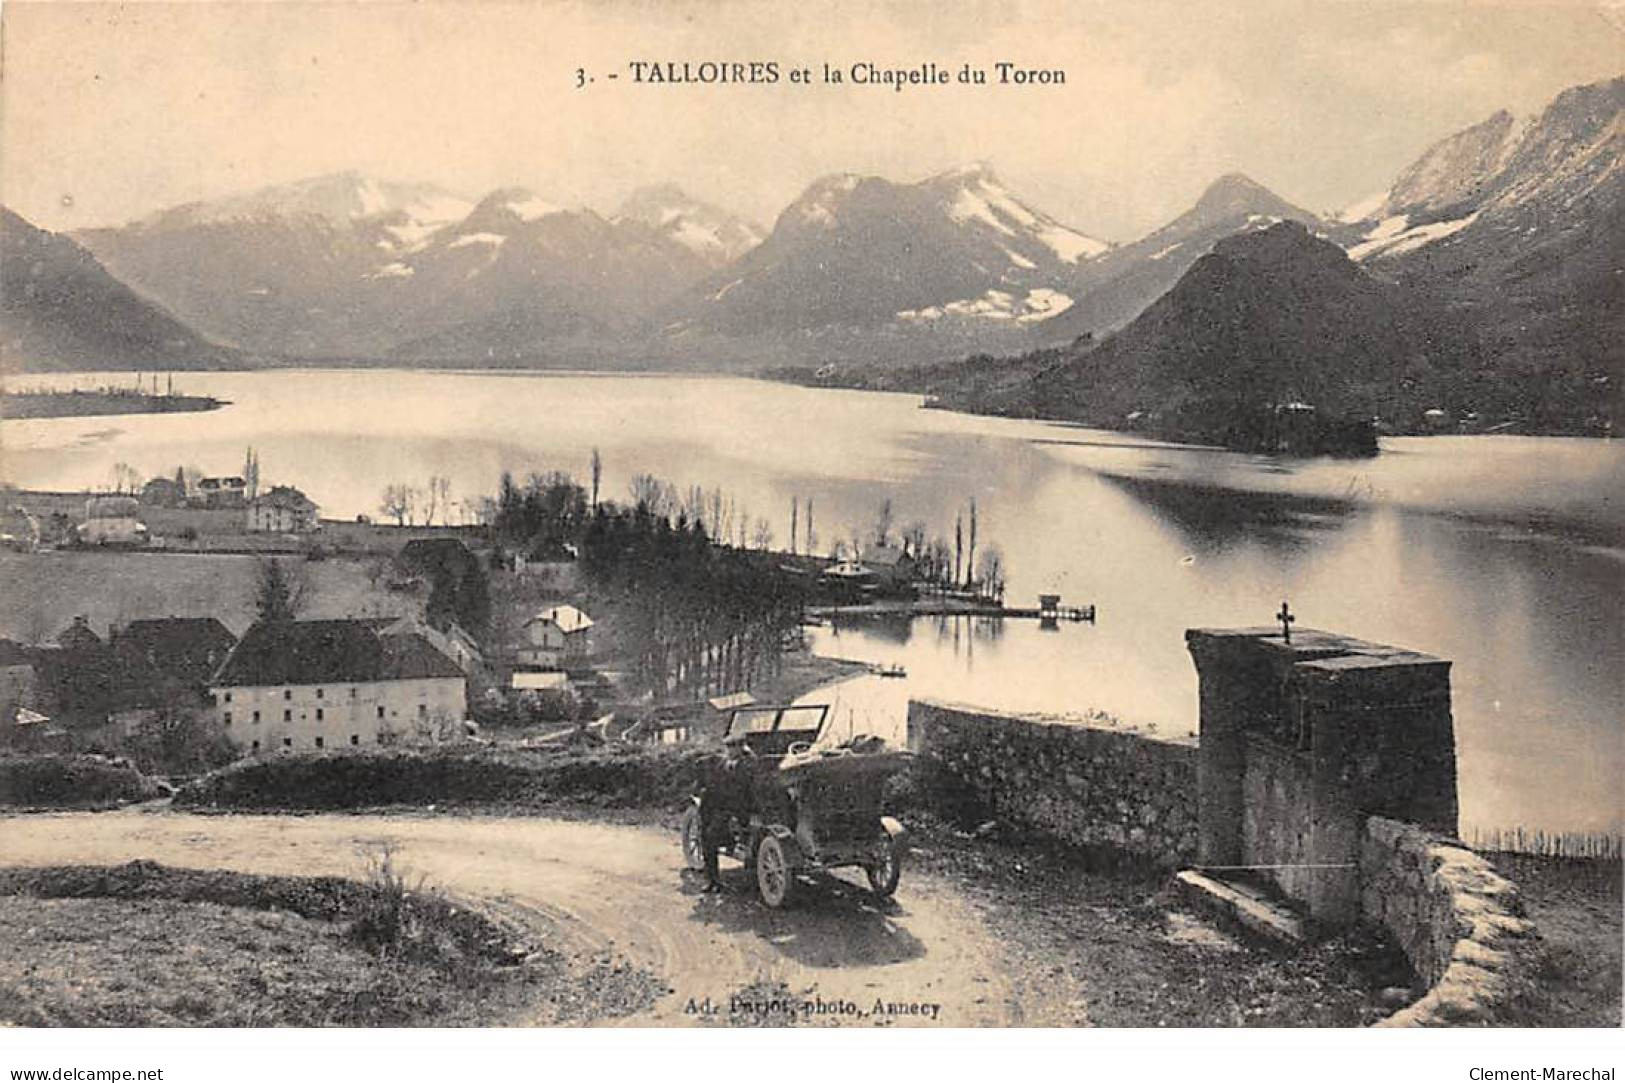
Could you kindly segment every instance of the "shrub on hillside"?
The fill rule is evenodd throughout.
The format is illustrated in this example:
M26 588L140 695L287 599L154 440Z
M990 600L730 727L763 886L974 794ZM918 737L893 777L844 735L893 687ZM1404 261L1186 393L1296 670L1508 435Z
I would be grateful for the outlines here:
M583 801L610 807L662 806L681 801L701 780L709 753L695 749L648 749L624 746L505 749L464 745L435 747L396 747L309 754L290 754L243 760L184 786L175 797L177 806L252 809L343 809L403 805L505 805L538 806L560 801Z
M163 784L142 774L127 763L90 755L39 754L0 757L0 807L23 808L65 808L106 807L163 796L167 789Z

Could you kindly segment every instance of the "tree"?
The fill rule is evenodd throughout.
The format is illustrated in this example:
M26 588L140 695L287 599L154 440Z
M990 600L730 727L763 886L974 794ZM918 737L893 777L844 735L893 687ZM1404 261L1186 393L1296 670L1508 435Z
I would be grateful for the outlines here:
M793 556L796 552L797 544L798 526L799 499L793 495L791 514L789 538L789 550Z
M255 597L255 604L259 621L270 624L290 623L295 619L297 594L294 586L289 580L279 560L262 560Z
M260 468L258 456L254 448L251 446L246 450L243 477L245 484L247 499L252 500L258 495L260 480Z
M971 575L975 567L975 558L977 543L977 530L978 526L977 505L973 496L969 503L969 534L965 568L967 576Z
M810 496L806 502L805 551L809 556L815 554L818 537L814 528L814 502Z
M764 518L757 518L752 539L754 548L765 551L771 547L774 537L774 533L770 523Z
M980 590L983 595L996 601L1002 601L1005 589L1005 570L1002 554L998 547L990 545L984 548L978 563L976 576Z
M961 582L963 541L963 522L961 514L956 513L954 532L953 567L953 584L956 588Z
M893 503L889 496L883 498L879 507L874 527L874 541L877 546L884 547L889 544L893 520Z
M113 492L121 494L127 492L134 494L140 492L141 482L141 473L127 462L119 461L112 469Z
M443 522L449 523L451 505L450 492L451 484L449 478L436 475L429 479L426 491L427 507L425 517L425 525L432 525L437 511L441 514Z
M379 509L381 514L395 520L397 526L405 526L411 519L414 508L414 490L408 485L401 483L393 483L384 488Z
M652 515L661 516L671 510L673 494L670 485L659 478L647 473L640 473L633 478L630 487L630 493L634 507L642 507Z
M916 521L912 523L902 531L902 541L905 552L918 560L923 557L925 549L926 527L923 522Z
M592 450L590 467L591 473L591 499L590 504L591 510L596 511L599 501L599 497L602 474L602 461L599 449L595 446Z

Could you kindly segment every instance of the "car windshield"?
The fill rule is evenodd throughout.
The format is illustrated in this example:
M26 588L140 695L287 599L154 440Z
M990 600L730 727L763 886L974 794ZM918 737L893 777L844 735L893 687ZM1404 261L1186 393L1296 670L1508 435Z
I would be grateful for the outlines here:
M736 710L731 714L726 737L743 736L755 752L782 755L792 743L814 743L822 729L828 713L828 705L805 705L801 706L757 706Z

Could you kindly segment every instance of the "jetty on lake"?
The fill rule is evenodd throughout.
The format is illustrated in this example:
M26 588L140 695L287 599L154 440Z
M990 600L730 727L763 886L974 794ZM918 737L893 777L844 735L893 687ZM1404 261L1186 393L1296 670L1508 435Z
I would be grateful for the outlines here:
M807 607L806 616L810 622L821 624L834 617L880 616L965 616L1010 619L1036 619L1047 625L1069 622L1095 623L1096 607L1092 604L1084 606L1063 605L1059 595L1041 595L1038 607L1011 607L992 599L979 599L953 595L937 595L928 597L875 599L857 603Z

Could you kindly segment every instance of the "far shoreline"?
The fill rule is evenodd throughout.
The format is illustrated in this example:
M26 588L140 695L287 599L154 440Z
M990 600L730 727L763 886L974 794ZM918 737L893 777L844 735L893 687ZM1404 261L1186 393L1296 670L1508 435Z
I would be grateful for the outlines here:
M25 420L213 411L230 404L227 400L221 400L208 396L178 395L155 395L118 391L12 391L0 396L0 420Z

